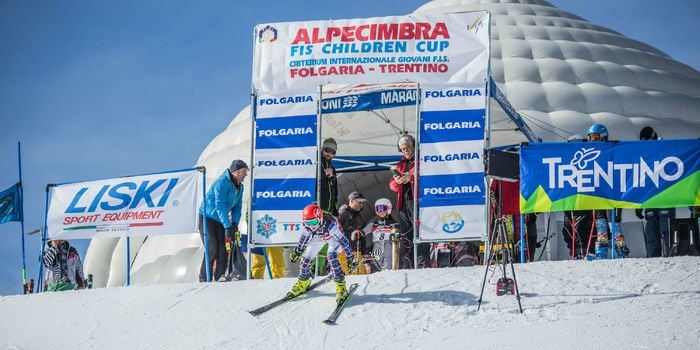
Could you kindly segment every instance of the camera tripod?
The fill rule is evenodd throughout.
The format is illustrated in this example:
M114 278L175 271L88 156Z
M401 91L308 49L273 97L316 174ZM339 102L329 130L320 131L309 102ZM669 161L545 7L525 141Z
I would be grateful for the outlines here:
M489 237L489 249L486 253L488 257L485 266L485 270L481 288L477 311L479 311L483 298L484 289L489 271L492 262L496 262L496 269L501 271L502 274L497 283L497 295L511 294L515 294L517 300L520 314L523 312L513 262L512 249L512 243L508 241L506 234L506 222L505 218L501 216L494 221L493 231ZM512 279L507 277L507 264L510 264ZM500 262L496 261L496 254L500 254Z

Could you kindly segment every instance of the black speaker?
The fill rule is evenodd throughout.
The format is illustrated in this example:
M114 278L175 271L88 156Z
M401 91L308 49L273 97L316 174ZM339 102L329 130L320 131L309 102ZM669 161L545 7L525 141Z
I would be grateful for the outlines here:
M514 152L504 151L496 149L489 149L487 151L486 174L494 178L505 181L519 181L519 154Z

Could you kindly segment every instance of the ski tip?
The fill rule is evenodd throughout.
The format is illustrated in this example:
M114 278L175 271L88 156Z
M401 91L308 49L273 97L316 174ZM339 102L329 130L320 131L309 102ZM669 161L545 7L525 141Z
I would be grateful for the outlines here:
M336 325L336 323L334 321L330 320L324 320L323 323L329 325Z

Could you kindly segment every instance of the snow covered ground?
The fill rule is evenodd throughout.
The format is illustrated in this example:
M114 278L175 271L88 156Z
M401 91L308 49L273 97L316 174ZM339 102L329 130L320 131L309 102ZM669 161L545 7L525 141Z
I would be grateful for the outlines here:
M700 257L659 258L587 262L580 261L544 262L515 266L521 291L524 314L518 314L515 297L495 295L495 277L488 282L481 311L476 312L483 267L384 272L367 276L352 276L349 280L360 284L357 294L333 327L320 322L331 312L334 302L334 286L329 283L301 298L257 317L250 316L247 311L279 297L292 285L294 279L205 284L185 284L101 289L26 296L0 297L0 346L4 349L361 349L688 349L700 348Z

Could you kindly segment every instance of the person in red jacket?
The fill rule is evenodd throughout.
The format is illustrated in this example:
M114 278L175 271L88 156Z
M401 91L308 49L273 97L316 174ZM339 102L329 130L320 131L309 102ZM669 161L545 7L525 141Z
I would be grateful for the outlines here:
M413 240L414 234L413 229L414 211L414 192L415 178L414 174L415 164L415 139L410 134L405 134L398 139L398 148L402 155L401 159L396 166L391 167L393 176L390 181L389 186L392 191L397 193L397 198L396 202L399 213L400 230L402 235L405 235L408 240L401 240L400 250L401 260L400 268L411 268L413 259L412 254ZM418 248L418 262L419 266L424 265L428 258L429 252L428 244L421 244Z

